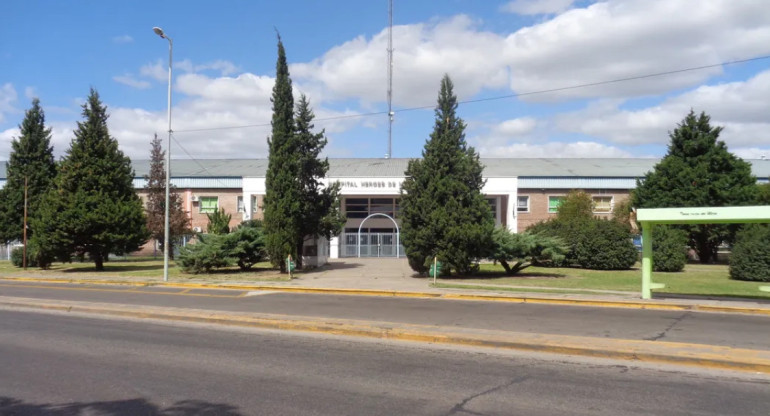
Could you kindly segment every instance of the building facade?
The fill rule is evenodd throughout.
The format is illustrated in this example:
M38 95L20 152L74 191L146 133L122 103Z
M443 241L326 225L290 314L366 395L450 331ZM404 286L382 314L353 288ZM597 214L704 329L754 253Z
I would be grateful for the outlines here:
M485 184L483 189L497 224L516 232L522 231L534 224L554 216L561 200L570 190L581 190L591 195L594 202L594 214L609 218L615 205L627 199L637 180L653 168L660 159L639 159L499 158L483 158ZM304 250L309 264L321 264L325 257L401 257L405 251L400 243L399 192L410 159L348 158L329 159L330 169L323 183L340 182L342 198L341 203L346 223L341 234L328 241L309 241ZM262 219L268 159L217 159L213 160L174 160L171 165L172 181L181 197L192 229L204 233L208 222L207 214L222 208L232 216L231 228L248 219ZM133 161L136 177L133 184L141 197L146 198L143 175L149 173L149 160ZM759 182L767 182L770 175L770 159L747 160ZM144 253L153 252L153 242L143 249Z

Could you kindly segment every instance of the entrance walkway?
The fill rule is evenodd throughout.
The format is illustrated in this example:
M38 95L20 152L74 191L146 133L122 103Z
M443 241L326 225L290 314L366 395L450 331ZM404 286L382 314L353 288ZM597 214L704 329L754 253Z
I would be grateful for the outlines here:
M419 277L409 266L406 258L360 258L350 258L330 259L327 265L315 271L306 272L290 282L290 285L332 288L351 287L351 283L355 288L368 289L410 291L433 291L428 287L428 279Z

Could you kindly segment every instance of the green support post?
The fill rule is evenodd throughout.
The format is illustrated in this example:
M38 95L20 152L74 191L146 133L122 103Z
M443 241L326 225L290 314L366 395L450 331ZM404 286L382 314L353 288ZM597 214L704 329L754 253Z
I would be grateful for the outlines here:
M652 230L653 224L648 222L641 222L642 232L642 291L641 293L642 299L651 299L652 273Z

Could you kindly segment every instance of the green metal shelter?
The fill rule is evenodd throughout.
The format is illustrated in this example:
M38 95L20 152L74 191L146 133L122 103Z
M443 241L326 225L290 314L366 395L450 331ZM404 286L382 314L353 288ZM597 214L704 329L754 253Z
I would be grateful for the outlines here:
M641 298L650 300L652 289L664 288L663 284L652 282L652 229L655 224L706 224L729 223L770 223L770 205L762 206L716 207L657 208L645 209L641 208L636 211L636 219L641 224L642 232L642 281ZM770 287L762 287L761 290L770 290Z

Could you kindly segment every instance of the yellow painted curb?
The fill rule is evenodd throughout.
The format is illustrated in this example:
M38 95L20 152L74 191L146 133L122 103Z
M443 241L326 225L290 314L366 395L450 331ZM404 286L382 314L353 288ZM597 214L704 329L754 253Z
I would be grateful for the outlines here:
M695 304L686 304L664 303L649 301L625 301L545 298L525 296L508 296L477 294L442 293L430 292L413 292L385 290L334 288L294 287L266 285L247 285L204 283L166 282L137 282L114 280L89 280L34 278L0 277L0 280L28 282L61 283L105 285L121 285L151 287L173 287L254 291L272 291L294 293L327 294L342 295L395 297L482 301L577 306L659 310L712 312L719 313L737 313L770 316L770 308L757 308Z
M770 351L686 343L599 338L591 337L495 331L394 323L333 319L322 319L281 315L214 312L210 311L169 308L146 308L142 311L137 311L135 306L88 303L84 302L40 301L33 299L0 297L0 307L49 310L128 317L146 319L156 319L307 332L396 340L425 342L561 354L733 370L746 371L770 374Z

